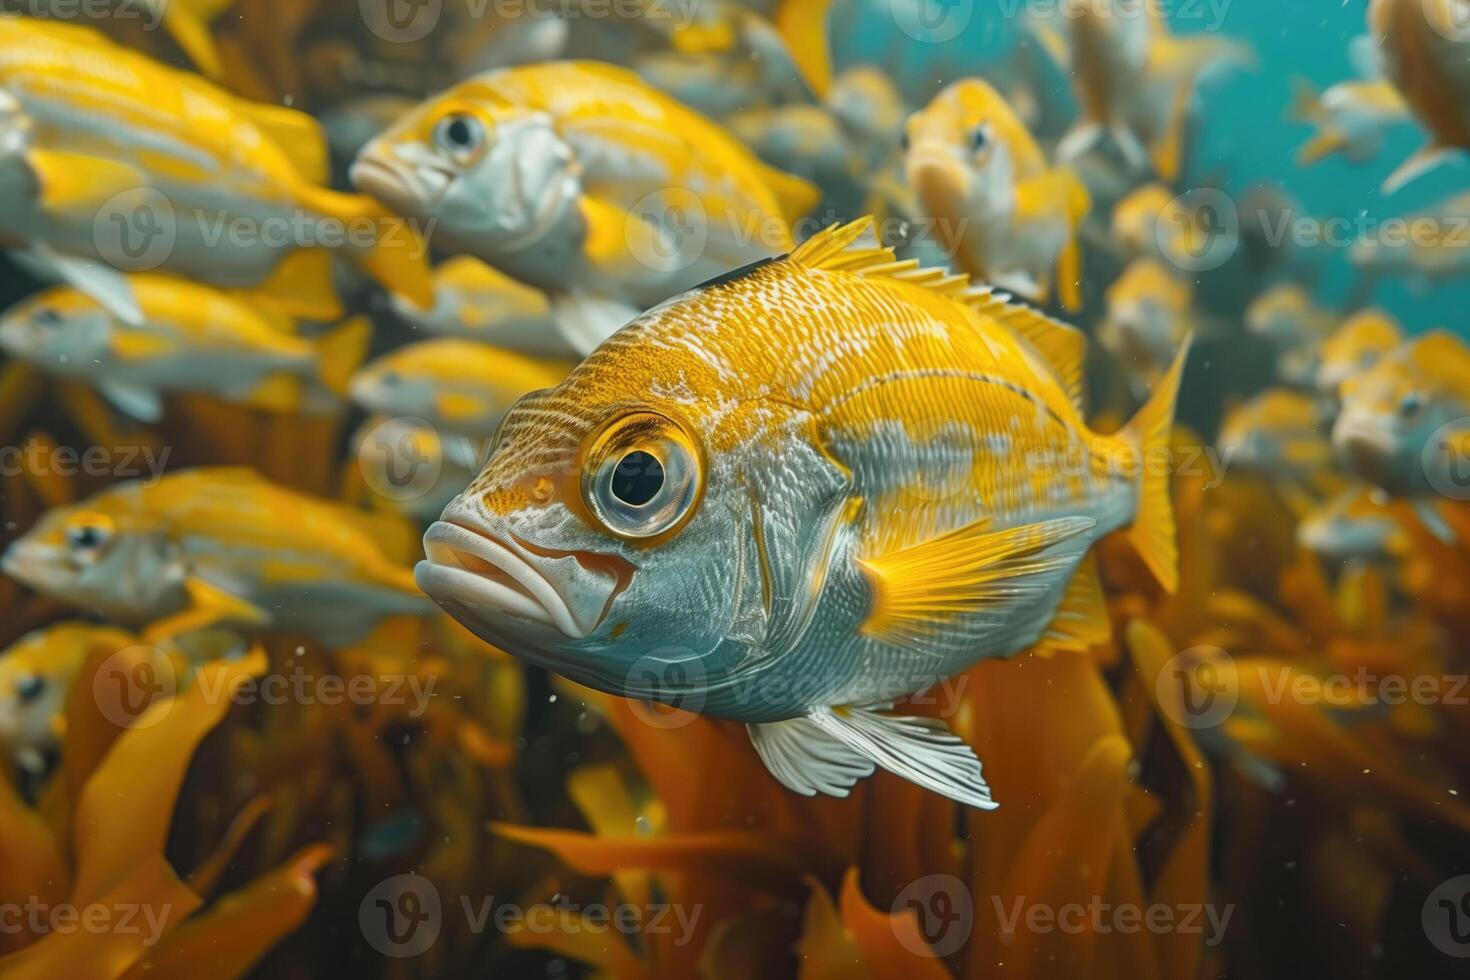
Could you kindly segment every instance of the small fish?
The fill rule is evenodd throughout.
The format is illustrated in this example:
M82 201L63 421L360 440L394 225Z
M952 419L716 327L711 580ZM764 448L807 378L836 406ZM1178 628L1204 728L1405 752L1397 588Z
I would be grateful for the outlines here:
M725 122L730 131L767 163L808 180L824 190L824 207L837 211L850 211L861 204L866 161L858 146L851 143L843 125L833 113L820 105L792 104L744 110L728 117Z
M790 249L790 222L814 206L820 193L810 183L766 166L723 129L663 94L628 70L594 62L555 62L486 73L431 99L369 144L351 168L354 184L406 217L435 221L436 242L486 261L519 280L553 294L569 336L577 336L579 352L589 350L635 313L711 276Z
M65 708L73 679L95 649L121 650L138 642L132 634L118 628L77 622L61 623L27 634L0 653L0 745L21 770L38 777L50 771L57 759L65 733Z
M1156 259L1143 258L1133 261L1107 291L1107 313L1097 332L1098 342L1125 363L1133 376L1134 386L1140 393L1149 390L1166 371L1181 346L1194 330L1192 284Z
M1184 352L1136 419L1114 437L1087 428L1080 407L1085 341L1080 332L941 270L923 270L871 242L871 219L817 233L790 255L711 282L639 317L585 360L557 388L525 398L507 415L485 470L427 532L418 582L448 612L494 645L609 693L660 700L743 722L772 776L798 793L842 795L877 766L977 808L994 806L973 752L937 721L884 714L892 701L986 658L1009 656L1040 642L1076 649L1106 638L1109 623L1090 549L1103 534L1122 529L1166 590L1177 584L1176 551L1166 452ZM843 310L841 331L832 329L831 310Z
M868 168L875 169L889 161L899 150L908 113L898 88L883 70L873 65L856 65L839 73L822 102L847 131L849 143L858 151L866 155Z
M1276 350L1278 378L1285 384L1304 389L1315 388L1321 344L1334 332L1338 324L1337 317L1318 306L1306 289L1299 284L1287 282L1272 287L1252 301L1246 311L1245 320L1248 332L1266 341Z
M1428 286L1445 281L1470 277L1470 193L1460 192L1437 202L1430 207L1402 218L1402 233L1386 228L1382 234L1360 237L1348 251L1349 262L1371 274L1403 277L1413 285Z
M1470 400L1470 351L1461 340L1444 330L1435 330L1420 336L1380 359L1374 367L1350 377L1340 387L1342 406L1332 433L1333 445L1351 473L1397 496L1412 498L1421 504L1438 494L1470 485ZM1446 529L1428 513L1433 508L1421 507L1420 516L1442 538Z
M935 224L936 233L953 255L956 265L973 278L994 283L1038 302L1045 302L1054 279L1066 309L1080 308L1081 253L1077 233L1091 206L1089 193L1071 169L1049 167L1039 146L997 90L982 79L967 79L951 84L908 120L905 131L905 168L909 184Z
M1150 166L1165 180L1177 180L1183 164L1185 131L1197 84L1204 75L1228 66L1249 66L1255 61L1253 52L1245 43L1213 33L1172 37L1152 0L1065 0L1060 14L1071 30L1071 67L1081 119L1058 145L1057 159L1069 162L1093 150L1108 135L1126 160L1138 172Z
M334 320L342 311L331 281L332 254L346 254L388 287L420 303L428 303L428 276L423 244L413 228L390 216L374 200L326 189L327 150L315 119L286 107L246 102L189 73L174 70L112 42L92 29L59 21L0 17L0 47L8 52L0 71L0 235L25 245L27 263L45 277L78 286L136 325L142 317L121 273L107 263L134 259L199 281L260 292L294 315Z
M1410 546L1408 534L1388 504L1388 496L1376 488L1357 486L1344 491L1307 515L1297 527L1297 540L1301 546L1326 560L1343 563L1384 562L1404 556Z
M157 423L163 416L163 393L198 391L249 407L284 413L330 414L341 409L349 378L367 352L372 327L365 318L351 320L316 341L297 335L293 321L229 293L168 275L134 274L127 279L144 318L138 326L124 322L88 295L70 286L53 287L12 307L0 319L0 350L56 375L77 378L95 386L118 408L142 422Z
M1222 457L1230 466L1275 479L1300 484L1309 483L1332 467L1333 455L1328 441L1329 423L1321 401L1309 394L1282 388L1269 389L1227 412L1217 441Z
M539 359L472 341L444 338L410 344L384 355L368 364L351 381L351 396L364 409L381 415L419 418L454 435L479 440L491 437L510 406L526 393L555 386L568 374L570 363Z
M1386 134L1392 127L1411 118L1408 107L1393 84L1384 79L1346 81L1335 84L1319 94L1305 81L1296 81L1290 118L1313 125L1318 130L1297 152L1298 163L1309 166L1335 154L1355 164L1370 163L1383 151Z
M268 631L306 634L334 647L361 641L384 617L424 614L429 610L409 571L390 561L379 541L402 541L405 529L385 515L367 514L272 484L248 469L206 468L168 474L155 482L135 481L114 486L79 504L51 509L5 552L0 571L35 590L125 625L153 624L144 637L169 637L227 624Z
M1453 154L1470 150L1470 53L1470 31L1466 31L1461 0L1370 0L1367 11L1369 34L1378 41L1383 71L1429 134L1427 144L1412 155L1383 183L1383 193L1392 193L1431 170Z
M1367 309L1350 316L1322 345L1317 373L1317 388L1322 394L1336 396L1341 386L1349 377L1372 368L1384 356L1399 347L1403 338L1402 328L1390 313L1377 309Z
M396 297L391 300L394 311L413 327L435 334L470 339L535 355L553 357L571 357L575 352L570 341L562 336L545 293L516 280L473 256L457 256L442 263L434 269L434 304L426 311Z

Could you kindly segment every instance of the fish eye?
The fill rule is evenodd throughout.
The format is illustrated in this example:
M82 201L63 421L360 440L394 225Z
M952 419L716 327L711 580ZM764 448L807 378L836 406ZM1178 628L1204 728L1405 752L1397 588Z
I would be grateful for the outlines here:
M36 325L45 328L55 327L60 325L62 321L60 314L52 308L47 307L39 309L35 312L32 318L32 322Z
M969 136L970 147L971 153L978 153L986 149L990 141L990 124L980 124L972 129Z
M694 511L702 489L703 466L697 440L683 424L654 412L636 412L617 418L592 435L586 451L582 485L584 503L598 523L611 534L630 540L648 539L670 534L682 525Z
M14 686L15 694L22 703L28 703L34 701L44 691L46 684L45 680L42 676L35 674L30 674L18 678Z
M70 555L74 563L85 566L95 563L103 554L113 539L114 534L111 521L99 515L89 517L73 524L66 529L66 540Z
M1416 392L1410 392L1404 396L1399 405L1398 410L1399 416L1405 420L1411 420L1419 415L1424 406L1422 395Z
M433 132L434 143L457 164L464 166L474 163L482 153L485 143L485 129L479 119L467 113L455 112L443 117L436 125Z
M906 153L910 148L911 143L909 134L906 129L905 129L900 132L899 143L899 147L901 151Z

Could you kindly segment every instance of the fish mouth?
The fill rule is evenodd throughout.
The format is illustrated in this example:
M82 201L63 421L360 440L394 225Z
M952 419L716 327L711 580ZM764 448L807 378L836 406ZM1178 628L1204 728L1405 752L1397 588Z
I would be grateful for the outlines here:
M415 579L420 588L436 602L453 604L475 614L505 615L551 627L574 639L585 637L595 624L580 624L567 601L547 577L509 545L477 529L442 520L433 524L424 536L426 559L415 567Z
M443 200L457 175L449 171L420 164L410 164L391 161L375 155L359 156L349 169L349 180L356 189L382 202L400 213L417 210L426 211L436 208Z
M1379 473L1396 452L1396 442L1392 434L1374 420L1357 414L1345 414L1339 420L1332 433L1332 441L1335 449L1361 472L1370 473Z
M42 592L58 590L62 585L60 572L61 554L57 549L37 543L32 545L19 540L0 556L0 573L29 588Z

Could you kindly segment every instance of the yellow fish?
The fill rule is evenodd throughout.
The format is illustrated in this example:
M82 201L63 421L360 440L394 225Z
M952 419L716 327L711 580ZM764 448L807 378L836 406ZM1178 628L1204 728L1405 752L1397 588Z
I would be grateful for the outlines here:
M877 766L977 808L994 806L974 754L939 721L884 714L892 701L988 658L1012 655L1040 642L1081 648L1107 637L1108 619L1089 549L1103 534L1122 529L1166 589L1177 581L1167 448L1183 352L1138 417L1114 437L1090 431L1080 409L1085 340L1075 330L945 272L896 261L890 249L870 246L871 219L817 233L794 252L711 282L639 317L598 349L555 389L527 397L508 414L485 470L428 531L417 577L426 592L484 640L612 694L651 698L744 723L774 778L799 793L842 795Z
M73 679L94 650L101 648L117 651L139 642L132 634L118 628L77 622L61 623L27 634L0 653L0 745L22 770L36 777L46 774L56 762L65 732L65 708Z
M1307 82L1297 81L1290 118L1315 125L1317 132L1298 150L1297 159L1303 166L1310 166L1329 156L1340 155L1352 163L1369 163L1382 152L1386 132L1393 126L1411 118L1408 107L1393 84L1384 79L1346 81L1336 84L1319 94Z
M1452 153L1470 150L1470 33L1465 30L1465 15L1461 0L1370 0L1366 16L1370 35L1378 40L1384 71L1430 136L1427 144L1403 163L1383 184L1383 193L1392 193L1439 164Z
M1055 279L1065 308L1080 308L1081 253L1076 235L1091 206L1088 192L1072 169L1049 167L1041 149L1000 93L982 79L965 79L948 86L906 123L905 167L908 181L934 224L934 232L950 251L958 267L976 279L994 283L1038 302L1044 302Z
M1322 344L1316 378L1318 390L1324 394L1336 395L1344 382L1353 375L1370 369L1383 357L1398 347L1402 341L1402 329L1392 315L1377 309L1367 309L1359 312L1350 317Z
M622 68L593 62L555 62L486 73L427 101L364 148L350 171L354 184L406 217L435 222L436 243L483 259L522 282L555 294L568 335L578 336L580 351L587 351L634 314L712 275L791 248L790 222L814 206L819 193L810 183L767 167L728 133Z
M166 67L106 39L94 30L65 23L6 17L0 26L0 128L5 134L0 162L0 236L29 248L25 255L40 272L88 291L131 323L142 317L124 279L112 267L141 271L157 268L218 285L259 290L296 315L332 320L342 312L331 284L331 255L346 253L386 286L421 304L429 302L424 245L413 228L390 216L372 199L325 189L328 156L320 129L311 117L284 107L246 102L189 73Z
M51 509L5 552L0 571L40 592L128 625L154 624L145 636L168 637L224 624L312 636L337 647L360 641L386 616L424 614L428 609L408 570L390 561L379 541L402 537L405 529L385 515L370 515L275 485L246 469L208 468L173 473L158 480L123 483L76 505Z
M1105 136L1110 136L1127 162L1139 172L1151 165L1164 180L1176 180L1183 166L1185 131L1198 80L1209 71L1228 65L1252 64L1254 53L1241 42L1209 32L1180 37L1171 35L1153 0L1064 0L1060 14L1071 30L1071 69L1081 119L1058 145L1057 158L1068 162L1092 150Z
M1168 368L1180 347L1192 333L1194 292L1191 283L1156 259L1142 258L1130 264L1107 291L1107 314L1096 333L1099 343L1126 364L1134 378L1136 387L1146 390L1152 387Z
M451 434L477 441L490 437L511 405L526 393L558 384L570 370L570 363L535 358L468 340L444 338L409 344L378 358L362 369L351 383L352 398L366 410L381 415L419 418Z
M340 410L350 376L366 355L372 327L365 318L351 320L318 340L298 336L293 322L231 293L170 276L136 273L127 280L144 319L136 327L118 318L96 300L72 286L55 286L9 309L0 320L0 350L54 374L77 378L96 386L114 405L140 421L155 423L163 417L162 392L200 392L242 405L285 413L329 414Z
M1443 281L1470 277L1470 193L1460 192L1439 201L1424 210L1405 216L1397 222L1386 222L1380 234L1361 236L1351 246L1347 257L1353 265L1372 274L1404 277L1411 285L1429 287Z
M1312 481L1333 466L1332 450L1328 442L1330 421L1320 400L1310 394L1274 387L1227 411L1217 442L1225 463L1260 475L1298 484Z
M1409 536L1389 503L1387 496L1379 489L1355 486L1340 493L1307 515L1297 527L1297 541L1303 547L1324 559L1337 562L1381 562L1403 557L1410 548Z
M1317 305L1308 291L1299 284L1289 282L1272 287L1252 301L1245 313L1246 326L1250 333L1268 342L1276 350L1278 378L1284 383L1301 388L1315 388L1321 345L1338 326L1338 318Z
M419 309L398 297L390 299L395 312L412 326L431 333L475 340L532 354L548 356L571 356L574 352L571 341L561 336L546 293L518 281L473 256L457 256L442 263L434 269L434 303L430 309Z

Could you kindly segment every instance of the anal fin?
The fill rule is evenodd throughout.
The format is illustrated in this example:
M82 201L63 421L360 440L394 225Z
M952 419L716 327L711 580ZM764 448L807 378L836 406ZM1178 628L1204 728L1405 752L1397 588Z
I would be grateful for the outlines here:
M858 780L871 775L875 767L873 761L849 745L828 735L807 716L781 721L747 726L754 747L770 773L787 788L806 796L821 794L845 798Z

